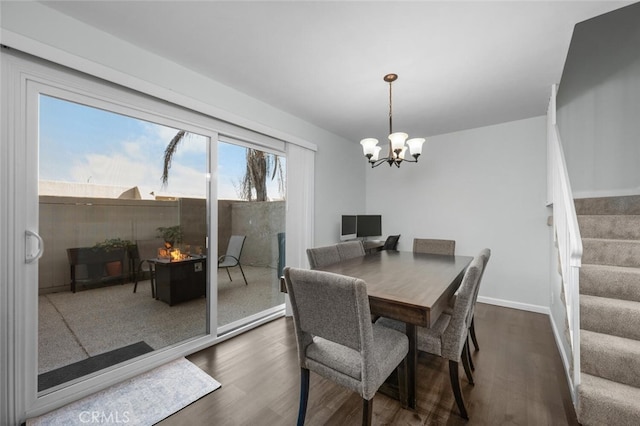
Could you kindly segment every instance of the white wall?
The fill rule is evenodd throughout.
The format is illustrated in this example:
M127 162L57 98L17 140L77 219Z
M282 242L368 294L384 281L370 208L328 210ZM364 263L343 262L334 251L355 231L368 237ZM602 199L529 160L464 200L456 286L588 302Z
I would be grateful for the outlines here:
M353 159L361 159L361 149L355 141L348 141L260 101L162 58L61 14L39 3L29 2L0 2L0 24L2 28L2 43L12 47L126 86L207 114L281 139L306 145L315 144L317 148L315 167L315 245L337 241L339 218L342 211L362 211L365 205L364 182L364 168L353 164Z
M548 312L549 300L549 254L547 218L549 213L545 205L546 187L546 117L528 119L428 138L419 164L405 164L399 169L384 164L375 169L369 169L366 176L367 214L383 214L383 235L400 233L399 250L412 250L413 237L456 239L456 254L475 255L484 247L491 248L492 254L480 291L480 300L535 311Z

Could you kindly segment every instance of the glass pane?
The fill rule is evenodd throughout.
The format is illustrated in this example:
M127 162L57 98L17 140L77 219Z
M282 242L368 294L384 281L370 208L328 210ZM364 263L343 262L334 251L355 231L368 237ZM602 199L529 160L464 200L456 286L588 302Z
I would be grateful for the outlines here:
M219 264L218 275L218 325L226 329L232 329L246 322L248 317L254 318L269 309L284 304L284 294L280 292L279 279L284 264L285 234L285 198L286 176L285 157L237 145L221 142L218 146L218 251L220 256L228 254ZM244 241L239 257L234 249L235 242Z
M38 357L39 391L43 391L113 365L206 333L207 215L207 137L59 99L42 95L40 99L39 138L39 233L43 237L46 249L39 263L39 352ZM167 183L162 182L165 149L176 135L181 136L173 157ZM160 255L172 256L183 261L157 260Z

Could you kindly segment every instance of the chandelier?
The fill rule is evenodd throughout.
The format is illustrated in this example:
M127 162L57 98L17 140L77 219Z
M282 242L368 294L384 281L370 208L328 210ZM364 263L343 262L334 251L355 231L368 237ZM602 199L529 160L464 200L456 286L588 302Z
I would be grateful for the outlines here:
M391 166L395 164L398 168L402 162L409 162L416 163L422 151L422 146L425 141L425 138L416 138L408 139L408 134L401 132L393 133L392 120L392 83L399 77L395 74L388 74L383 77L384 81L389 83L389 149L387 157L383 158L378 158L382 147L377 145L379 140L372 138L366 138L361 140L360 144L362 145L364 154L372 168L386 162ZM404 157L408 148L413 159Z

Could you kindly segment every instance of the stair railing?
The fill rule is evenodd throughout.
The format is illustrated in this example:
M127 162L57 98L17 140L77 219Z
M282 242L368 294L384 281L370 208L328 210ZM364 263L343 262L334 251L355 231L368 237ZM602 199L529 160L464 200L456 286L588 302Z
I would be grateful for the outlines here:
M580 323L579 300L579 274L583 249L572 192L569 179L563 149L556 119L556 96L557 86L553 84L547 119L547 132L549 180L550 202L553 203L553 218L554 232L559 253L561 274L564 288L566 314L568 322L570 343L572 351L572 368L567 368L574 405L577 401L577 392L580 381Z

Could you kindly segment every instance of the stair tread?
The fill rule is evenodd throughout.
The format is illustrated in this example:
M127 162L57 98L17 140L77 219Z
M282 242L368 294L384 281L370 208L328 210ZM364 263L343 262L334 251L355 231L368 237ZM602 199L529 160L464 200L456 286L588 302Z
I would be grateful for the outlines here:
M632 273L640 275L640 267L627 266L611 265L595 264L583 263L580 269L591 269L610 270L619 272Z
M640 416L640 388L619 383L581 372L581 382L579 390L580 396L580 407L579 420L581 424L586 425L615 424L619 426L626 425L637 425L637 420Z
M582 240L585 241L595 241L612 242L616 242L622 244L627 244L640 245L640 240L630 239L608 238L587 237L583 237Z

